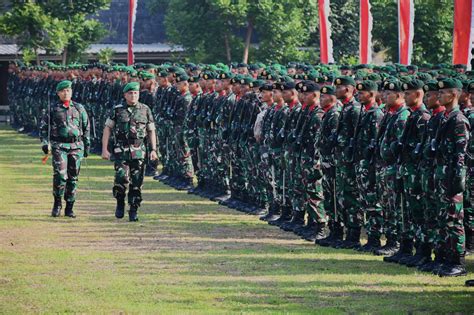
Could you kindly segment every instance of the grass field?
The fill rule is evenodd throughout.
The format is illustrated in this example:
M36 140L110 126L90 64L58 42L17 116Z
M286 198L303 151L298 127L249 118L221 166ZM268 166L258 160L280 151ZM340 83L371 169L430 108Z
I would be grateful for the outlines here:
M400 313L474 313L474 288L463 287L466 277L448 279L421 273L409 268L381 262L383 258L347 250L323 249L266 224L254 217L225 208L207 200L176 191L147 177L144 187L144 200L138 224L114 218L114 200L111 193L114 166L96 156L88 158L81 171L77 206L78 219L50 218L52 170L50 162L42 166L39 140L0 126L0 314L25 313L206 313ZM474 259L469 257L470 276L474 279Z

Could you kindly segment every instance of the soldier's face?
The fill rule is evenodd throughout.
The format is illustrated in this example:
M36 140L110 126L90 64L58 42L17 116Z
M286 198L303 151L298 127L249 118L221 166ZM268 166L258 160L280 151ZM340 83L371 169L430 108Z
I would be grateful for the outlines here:
M277 89L274 89L273 92L273 96L275 101L281 101L282 99L282 94L281 90Z
M72 89L70 88L66 88L64 89L57 92L57 93L61 101L70 101L72 96Z
M124 94L124 98L126 99L127 104L132 105L136 104L138 102L139 98L139 91L129 91Z
M359 91L358 94L359 101L363 104L367 104L371 102L372 98L372 94L370 92L366 91Z
M405 101L408 106L412 106L417 105L420 99L421 97L422 99L422 92L417 90L408 90L407 92L406 90L404 97L405 97Z
M320 99L320 100L321 105L323 108L333 104L334 99L333 96L326 94L321 94Z
M315 104L319 102L319 93L317 92L305 92L304 94L303 92L304 98L304 100L306 104Z
M440 89L439 92L438 97L440 104L444 106L449 105L453 103L455 98L456 97L454 92L450 89Z
M438 96L438 92L432 91L430 91L425 94L425 102L429 110L430 109L437 107L439 105Z
M461 95L459 99L459 103L464 104L468 102L469 98L469 93L463 90Z
M386 94L386 101L388 106L393 106L397 104L399 94L397 92L389 91Z
M195 94L199 86L197 83L190 83L189 86L190 92L194 94Z
M294 94L294 90L284 90L282 93L283 98L285 101L286 102L291 102L293 99Z
M337 85L336 88L336 93L335 93L337 98L340 99L345 99L347 94L348 94L348 87L344 85Z

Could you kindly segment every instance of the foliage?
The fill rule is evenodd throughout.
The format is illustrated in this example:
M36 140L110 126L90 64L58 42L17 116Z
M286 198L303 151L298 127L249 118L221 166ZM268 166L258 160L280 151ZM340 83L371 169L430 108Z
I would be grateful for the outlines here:
M99 62L100 62L104 64L109 64L112 62L112 58L115 52L112 48L108 47L102 49L98 52L98 56Z

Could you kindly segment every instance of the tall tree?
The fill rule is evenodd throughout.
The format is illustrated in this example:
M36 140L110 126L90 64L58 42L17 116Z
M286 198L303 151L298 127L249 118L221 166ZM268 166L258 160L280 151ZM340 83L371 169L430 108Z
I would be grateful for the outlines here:
M0 17L0 33L13 37L19 46L20 49L34 52L37 58L39 64L39 51L43 50L55 53L60 53L67 42L67 37L64 31L64 22L51 16L40 6L32 2L28 1L22 4L15 3L11 9Z

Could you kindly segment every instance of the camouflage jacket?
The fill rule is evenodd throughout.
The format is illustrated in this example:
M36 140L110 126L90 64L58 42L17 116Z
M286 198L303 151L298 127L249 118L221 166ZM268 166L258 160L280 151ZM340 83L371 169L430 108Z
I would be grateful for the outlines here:
M355 136L356 127L359 122L361 118L361 104L357 102L354 98L353 98L343 105L343 108L342 108L337 131L337 142L335 150L337 163L351 163L353 159L353 152L354 148Z
M52 147L68 148L72 149L79 148L90 148L90 126L88 116L86 110L81 104L71 101L68 108L59 102L51 106L50 113L46 112L41 121L40 126L40 138L43 145L48 145L50 140Z
M380 148L380 155L387 165L386 172L387 175L391 175L396 174L397 170L397 160L400 152L398 150L400 141L408 119L410 112L407 107L403 104L396 112L391 115L389 120L387 123L387 127L381 141Z
M113 130L114 141L113 152L113 158L116 160L125 160L144 159L146 154L146 139L148 131L155 130L154 118L150 109L148 106L142 103L138 103L133 106L129 106L125 103L122 103L115 106L105 124Z
M374 153L372 148L376 140L377 134L380 127L381 122L383 118L383 112L379 109L376 104L367 110L363 109L359 124L357 127L357 131L355 143L354 154L354 161L366 160L370 160Z

